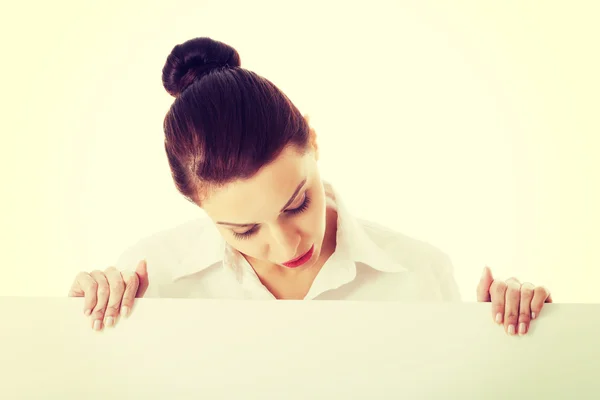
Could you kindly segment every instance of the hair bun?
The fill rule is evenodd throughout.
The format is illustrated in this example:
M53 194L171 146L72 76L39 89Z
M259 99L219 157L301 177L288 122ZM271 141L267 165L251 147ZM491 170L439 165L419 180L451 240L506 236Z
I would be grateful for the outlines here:
M165 90L170 94L175 97L179 96L188 86L213 70L225 67L238 67L241 65L239 55L235 49L227 44L204 37L189 40L183 43L175 46L168 57L162 71L162 79Z

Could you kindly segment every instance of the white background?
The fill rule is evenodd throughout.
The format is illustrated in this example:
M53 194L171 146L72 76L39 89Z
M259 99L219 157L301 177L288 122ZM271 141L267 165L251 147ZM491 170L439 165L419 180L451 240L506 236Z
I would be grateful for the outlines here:
M173 46L196 36L208 36L234 46L241 55L242 65L276 83L311 120L319 136L323 176L334 183L356 214L434 244L451 255L465 300L475 300L474 290L485 263L502 279L513 275L550 288L557 302L598 302L600 221L598 180L600 145L600 78L598 8L594 2L474 1L352 2L179 1L65 1L10 4L1 18L2 50L1 223L3 267L0 295L65 296L76 272L108 267L124 249L140 238L203 214L174 189L163 148L162 120L172 100L161 86L161 69Z

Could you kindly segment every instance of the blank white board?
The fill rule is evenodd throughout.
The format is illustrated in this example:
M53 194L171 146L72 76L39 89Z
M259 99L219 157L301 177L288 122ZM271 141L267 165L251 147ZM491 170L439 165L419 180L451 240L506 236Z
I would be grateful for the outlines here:
M600 305L548 304L526 337L511 337L493 323L489 304L403 304L390 302L258 301L222 301L178 299L140 299L129 319L121 319L115 327L94 333L89 319L83 315L83 299L67 298L0 298L1 332L0 337L1 371L0 398L5 399L501 399L600 399Z

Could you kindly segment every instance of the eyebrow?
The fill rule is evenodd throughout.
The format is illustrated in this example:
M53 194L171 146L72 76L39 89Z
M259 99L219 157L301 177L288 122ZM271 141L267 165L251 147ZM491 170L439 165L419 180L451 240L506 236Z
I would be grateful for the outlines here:
M281 212L283 212L289 205L293 203L301 189L303 188L306 183L306 179L304 179L297 187L292 195L285 205L284 205L280 211ZM231 223L227 222L217 221L216 223L220 225L227 225L235 227L249 227L257 225L256 223L246 223L242 224L238 223Z

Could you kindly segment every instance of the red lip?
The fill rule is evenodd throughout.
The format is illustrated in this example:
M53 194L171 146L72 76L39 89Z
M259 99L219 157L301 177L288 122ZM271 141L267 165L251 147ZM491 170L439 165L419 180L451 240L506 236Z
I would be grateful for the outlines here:
M303 255L293 260L281 264L289 268L295 268L300 266L307 262L312 257L314 250L314 243L309 250Z

